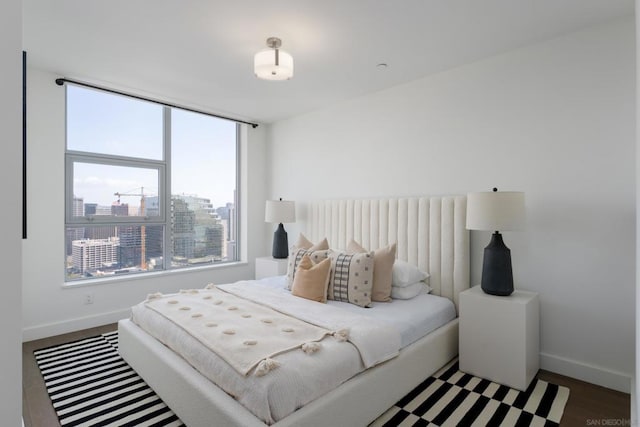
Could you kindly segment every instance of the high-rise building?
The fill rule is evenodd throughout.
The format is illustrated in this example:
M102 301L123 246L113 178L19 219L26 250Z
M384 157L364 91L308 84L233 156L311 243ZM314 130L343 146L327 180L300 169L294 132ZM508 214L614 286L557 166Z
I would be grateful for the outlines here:
M189 208L195 212L203 212L211 216L216 216L217 214L216 210L214 209L210 199L199 197L196 195L187 195L183 194L181 195L175 195L172 197L182 200L187 204Z
M84 215L87 216L92 215L96 215L97 209L97 203L85 203L84 206Z
M117 228L114 226L99 226L93 227L85 227L85 239L107 239L111 237L115 237L117 234Z
M183 195L173 196L174 201L179 200L185 204L188 211L193 212L194 216L193 236L194 246L193 258L203 259L206 258L210 261L217 261L222 260L223 256L225 239L224 230L220 217L216 209L214 209L210 199L199 197L196 195Z
M171 224L172 230L171 237L173 249L173 258L183 258L185 261L194 257L195 247L195 212L189 209L188 204L183 200L176 197L172 197L171 204Z
M233 260L236 256L236 244L235 240L236 226L236 219L235 203L228 202L224 207L217 208L216 210L222 221L224 228L224 236L222 257L226 260ZM234 196L235 198L235 191Z
M236 218L235 207L234 203L228 202L224 207L220 207L216 209L216 211L221 219L227 221L227 226L225 236L225 240L228 241L233 240L235 233L235 228Z
M66 252L67 256L71 255L72 251L72 242L75 240L80 240L85 238L85 227L70 227L66 229L66 239L65 244ZM84 216L84 199L81 197L74 196L72 203L72 213L74 217L80 217Z
M220 222L211 218L207 218L199 221L196 215L197 223L195 227L195 257L198 258L211 257L215 260L222 260L224 234L224 227Z
M65 230L65 245L66 255L68 256L72 254L72 242L77 240L81 240L85 238L85 228L81 227L67 227Z
M148 216L159 216L160 214L159 197L157 196L150 196L145 198L145 215Z
M117 249L119 242L118 238L114 238L93 240L77 240L72 242L72 263L74 271L82 274L87 273L92 273L102 268L109 268L116 264L117 260Z
M129 205L126 203L122 203L118 201L112 203L111 208L111 215L116 216L129 216Z
M112 215L112 213L111 206L106 206L98 205L96 208L96 215L104 215L108 216Z
M164 240L164 227L160 226L146 226L146 255L147 259L155 258L156 262L153 263L160 268L162 263L158 260L163 258L164 254L163 252ZM159 196L151 196L145 198L145 215L152 217L155 216L160 216Z
M83 197L80 197L74 196L73 201L72 212L74 217L76 216L80 216L80 217L84 216L84 201Z
M141 226L118 226L118 237L120 243L118 247L118 263L120 268L135 267L141 264Z

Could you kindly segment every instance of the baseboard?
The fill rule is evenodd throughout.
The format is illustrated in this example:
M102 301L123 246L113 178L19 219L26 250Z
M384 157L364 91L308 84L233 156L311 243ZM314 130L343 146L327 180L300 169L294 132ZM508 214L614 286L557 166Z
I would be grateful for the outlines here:
M579 361L545 353L540 353L540 368L549 371L615 390L627 393L631 393L631 375L622 372L614 371L609 369Z
M23 328L22 339L25 342L72 332L104 325L116 322L121 319L130 317L132 311L129 308L85 317L66 320L64 321Z

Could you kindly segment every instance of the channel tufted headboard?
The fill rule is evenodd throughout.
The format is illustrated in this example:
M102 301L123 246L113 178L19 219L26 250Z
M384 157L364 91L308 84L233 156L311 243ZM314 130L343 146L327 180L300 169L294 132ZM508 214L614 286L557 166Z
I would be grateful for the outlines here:
M314 242L327 237L332 248L344 249L352 238L358 241L363 247L373 250L397 242L397 258L412 263L430 274L429 283L433 289L433 293L451 299L458 308L458 293L470 287L469 263L470 265L469 233L466 229L466 196L445 196L431 197L426 196L410 198L364 199L326 200L310 202L307 207L307 233Z

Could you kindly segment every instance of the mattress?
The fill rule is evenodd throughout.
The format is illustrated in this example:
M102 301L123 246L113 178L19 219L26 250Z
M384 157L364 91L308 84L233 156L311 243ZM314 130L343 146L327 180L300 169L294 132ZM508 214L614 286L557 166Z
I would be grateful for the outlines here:
M251 375L243 376L192 336L155 311L147 308L143 302L132 308L132 321L182 357L194 368L225 391L267 424L271 424L285 417L306 404L326 393L365 369L358 351L351 343L342 343L332 340L323 340L323 350L309 358L299 352L288 352L274 357L281 366L261 378ZM401 337L401 346L405 346L454 319L456 310L450 300L425 293L411 300L396 300L390 303L374 303L372 308L365 309L346 303L330 301L329 305L376 319L397 330ZM253 282L255 286L271 288L275 292L289 293L284 288L284 276Z

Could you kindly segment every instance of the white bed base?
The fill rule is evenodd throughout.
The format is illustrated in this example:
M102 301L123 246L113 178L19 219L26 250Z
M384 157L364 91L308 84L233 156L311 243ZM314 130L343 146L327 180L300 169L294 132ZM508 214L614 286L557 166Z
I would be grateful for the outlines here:
M397 257L430 272L430 283L434 294L450 298L458 308L458 294L469 287L469 234L466 228L466 198L462 196L427 197L359 200L329 200L309 203L307 211L307 231L314 241L326 236L333 248L345 248L350 239L357 239L364 247L375 249L397 242ZM402 350L398 357L359 374L335 389L274 424L275 427L298 426L366 426L421 382L458 354L458 320L456 319ZM122 356L176 413L190 427L230 426L255 427L266 425L244 407L195 370L181 358L129 320L119 322L119 346Z
M287 427L366 426L393 405L406 394L458 354L458 320L457 318L402 350L399 356L377 367L362 372L332 391L306 405L273 425L275 427ZM129 319L119 321L119 348L122 356L180 418L188 427L264 427L265 424L239 403L195 370L183 359L140 328Z

